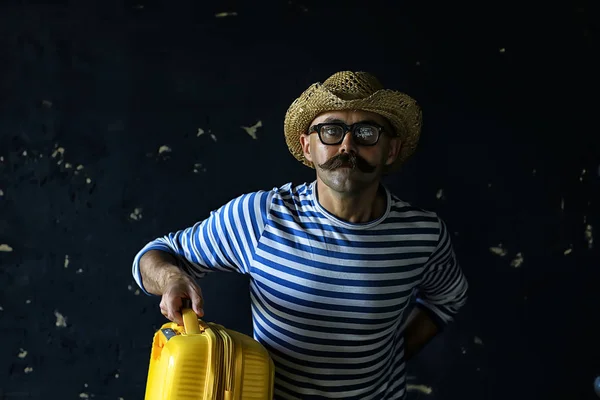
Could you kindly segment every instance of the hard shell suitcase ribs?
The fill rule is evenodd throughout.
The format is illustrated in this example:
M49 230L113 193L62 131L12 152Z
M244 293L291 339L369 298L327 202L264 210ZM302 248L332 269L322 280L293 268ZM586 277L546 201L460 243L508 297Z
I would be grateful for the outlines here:
M184 326L172 322L166 323L154 334L145 395L145 400L268 400L273 399L274 366L268 352L259 342L244 334L225 328L221 325L200 320L191 308L185 307L182 311Z

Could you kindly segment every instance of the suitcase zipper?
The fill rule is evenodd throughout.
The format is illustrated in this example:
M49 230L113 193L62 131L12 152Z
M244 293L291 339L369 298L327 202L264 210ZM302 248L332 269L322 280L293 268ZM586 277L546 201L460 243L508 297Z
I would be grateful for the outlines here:
M220 329L216 329L212 328L215 339L216 344L215 348L215 361L217 368L215 369L214 384L215 385L213 393L216 395L215 399L223 399L223 372L224 350L223 341L222 337L220 333Z
M222 398L226 400L233 400L233 381L235 366L235 358L234 345L233 341L231 337L223 327L219 331L223 341L224 369L224 376L223 383L224 395Z

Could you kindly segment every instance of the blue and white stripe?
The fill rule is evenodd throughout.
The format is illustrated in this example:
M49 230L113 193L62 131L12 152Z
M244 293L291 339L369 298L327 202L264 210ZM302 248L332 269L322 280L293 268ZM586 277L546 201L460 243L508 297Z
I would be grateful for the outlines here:
M212 271L232 271L249 275L254 329L254 337L269 350L276 367L276 399L330 398L335 399L401 399L405 397L405 372L403 324L413 297L441 325L448 324L465 302L468 285L456 259L445 224L436 214L416 208L393 196L386 188L387 206L385 214L378 220L362 224L353 224L339 220L320 206L315 196L315 182L297 186L287 185L267 191L259 191L239 196L189 228L160 237L146 245L136 256L133 263L133 276L144 293L139 270L139 259L149 249L159 249L175 255L181 268L197 279Z

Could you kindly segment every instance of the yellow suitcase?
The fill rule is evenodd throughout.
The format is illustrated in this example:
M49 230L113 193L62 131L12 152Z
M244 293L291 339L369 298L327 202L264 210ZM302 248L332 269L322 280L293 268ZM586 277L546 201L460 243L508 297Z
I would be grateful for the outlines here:
M241 400L252 399L269 400L273 399L274 371L273 362L266 349L259 342L248 336L217 324L200 320L190 307L182 310L184 326L171 322L165 323L154 335L145 395L145 400Z

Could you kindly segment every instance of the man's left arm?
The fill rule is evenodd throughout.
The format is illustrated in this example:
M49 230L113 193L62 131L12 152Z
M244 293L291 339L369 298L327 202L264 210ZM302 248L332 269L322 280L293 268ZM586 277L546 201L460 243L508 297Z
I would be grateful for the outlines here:
M440 232L437 246L425 266L423 277L418 288L416 300L416 306L407 320L405 331L405 359L409 360L413 356L434 337L443 330L445 326L453 320L454 316L465 303L467 299L468 283L455 256L448 231L444 222L440 219Z

